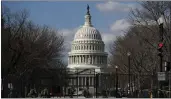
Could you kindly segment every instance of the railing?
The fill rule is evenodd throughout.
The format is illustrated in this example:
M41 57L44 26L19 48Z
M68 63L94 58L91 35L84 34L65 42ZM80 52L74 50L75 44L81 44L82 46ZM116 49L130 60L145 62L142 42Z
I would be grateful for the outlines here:
M67 74L60 75L64 77L64 80L67 80L67 84L65 86L61 86L61 90L60 93L62 93L62 97L72 96L71 95L71 93L69 91L70 88L74 88L75 90L73 93L73 97L74 95L77 97L84 96L84 94L80 94L81 90L80 88L82 88L82 91L87 90L89 91L92 96L97 97L104 97L102 96L111 97L116 97L116 90L118 90L117 96L130 97L136 97L134 98L142 97L143 99L145 93L147 93L149 94L145 97L150 97L151 92L153 97L158 97L158 88L159 88L158 84L157 75L147 74L136 74L130 73L132 74L124 73L116 73L114 69L116 68L105 69L107 68L100 68L101 72L96 72L96 70L92 68L93 69L58 69L58 71L63 71ZM170 88L171 83L169 79L168 80L163 82L163 84L164 88L163 88L162 92L165 93L164 97L171 97L171 93ZM168 78L171 78L171 73L168 73ZM42 86L40 85L35 85L36 88ZM51 86L49 83L48 87L49 91ZM129 95L128 93L129 85L130 86ZM21 88L25 88L26 87L21 85ZM130 84L129 81L128 76L130 76ZM52 77L49 77L49 79L52 79ZM26 95L28 94L27 92Z

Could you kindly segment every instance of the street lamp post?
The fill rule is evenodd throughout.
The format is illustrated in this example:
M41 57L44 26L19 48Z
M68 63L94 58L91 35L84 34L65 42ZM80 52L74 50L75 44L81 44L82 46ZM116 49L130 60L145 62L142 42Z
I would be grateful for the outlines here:
M130 94L130 75L131 77L130 72L130 57L131 53L129 52L127 53L128 59L128 74L129 72L128 76L129 82L128 94Z
M163 34L164 30L163 26L164 22L163 16L162 16L158 19L159 27L159 31L160 35L159 46L158 50L159 52L158 56L160 57L160 72L164 71L162 70L162 66L163 62L162 64L163 57L162 53L163 41ZM160 80L160 90L162 90L162 84ZM160 95L158 96L162 98Z
M116 98L118 98L118 66L115 66L116 72Z

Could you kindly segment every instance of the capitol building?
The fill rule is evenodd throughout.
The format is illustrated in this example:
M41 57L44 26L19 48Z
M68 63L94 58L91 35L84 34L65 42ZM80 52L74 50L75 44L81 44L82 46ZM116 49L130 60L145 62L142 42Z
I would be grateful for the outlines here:
M73 86L79 86L79 88L86 88L88 83L89 89L93 93L95 89L94 88L95 82L98 82L96 81L95 80L95 74L105 72L102 70L107 67L107 59L108 55L105 51L105 45L102 39L100 32L94 27L93 26L91 22L91 17L89 9L89 6L87 6L87 12L85 16L85 21L84 25L79 28L76 33L73 42L72 40L71 50L68 54L68 68L73 79L70 80L70 85ZM101 69L102 67L103 69ZM100 80L99 78L98 80Z

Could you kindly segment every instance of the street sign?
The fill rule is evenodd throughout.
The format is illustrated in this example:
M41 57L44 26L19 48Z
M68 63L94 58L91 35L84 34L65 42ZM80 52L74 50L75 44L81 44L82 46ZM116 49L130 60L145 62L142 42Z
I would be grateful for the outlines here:
M161 81L165 81L166 80L166 76L165 72L158 72L158 80Z

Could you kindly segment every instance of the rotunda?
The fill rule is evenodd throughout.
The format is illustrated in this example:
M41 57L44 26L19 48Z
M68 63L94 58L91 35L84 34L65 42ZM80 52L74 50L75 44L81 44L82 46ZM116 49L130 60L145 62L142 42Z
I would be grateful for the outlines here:
M68 68L71 69L86 69L91 68L96 69L96 72L100 72L101 71L100 68L105 68L107 65L107 55L108 55L105 51L105 45L102 39L100 32L95 28L93 26L91 22L91 17L89 9L89 5L87 8L87 12L85 16L85 21L84 25L80 27L76 33L73 41L72 42L71 52L69 52L68 63Z

